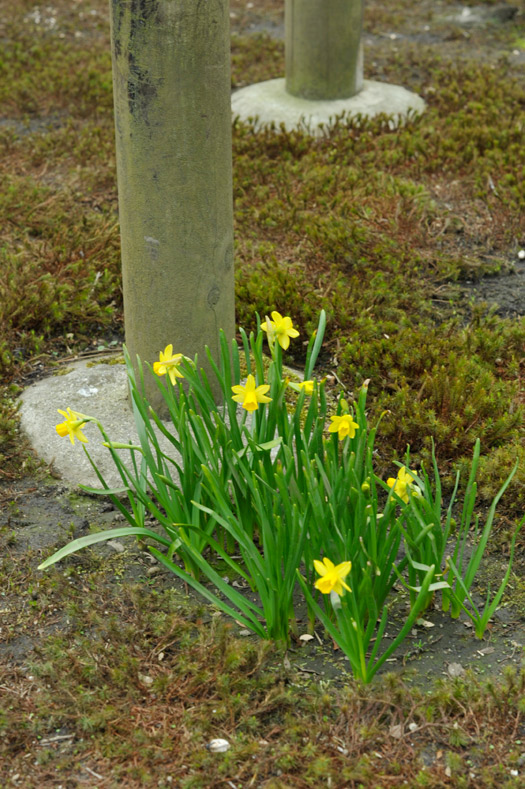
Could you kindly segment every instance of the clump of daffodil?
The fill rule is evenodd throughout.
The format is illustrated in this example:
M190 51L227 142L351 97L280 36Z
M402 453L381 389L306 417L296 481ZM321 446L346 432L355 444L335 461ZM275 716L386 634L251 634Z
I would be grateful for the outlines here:
M178 368L185 356L181 353L173 354L173 344L168 344L163 352L161 351L159 355L159 361L153 364L153 370L156 375L161 376L167 373L173 386L175 384L177 378L185 378Z
M389 478L387 481L387 485L391 488L393 488L395 493L407 504L409 500L409 491L416 496L420 495L418 489L414 487L414 484L416 476L415 472L402 466L399 470L396 478Z
M333 591L338 595L343 595L343 589L351 591L351 588L346 584L344 580L351 570L352 564L350 561L343 562L336 566L333 562L324 556L323 561L314 560L314 566L316 571L321 577L316 581L315 586L322 594L329 594Z
M293 328L293 323L291 317L284 317L276 311L271 311L271 321L267 318L265 322L261 324L261 329L267 333L270 344L275 338L283 350L287 350L290 343L290 338L295 338L299 336L299 332Z
M348 436L352 439L355 435L355 431L359 429L359 425L355 422L350 414L343 414L339 416L331 416L331 423L328 429L330 433L338 433L339 440L342 440Z
M266 384L260 385L256 387L254 375L249 374L245 385L236 385L231 387L233 392L235 393L232 397L233 400L242 404L242 407L249 411L254 411L258 409L260 403L266 403L272 400L265 395L271 387Z
M56 431L60 437L64 437L68 435L72 444L74 445L75 438L84 443L88 443L88 438L81 432L86 423L92 419L67 407L67 411L63 411L58 408L58 413L65 417L66 420L56 426Z

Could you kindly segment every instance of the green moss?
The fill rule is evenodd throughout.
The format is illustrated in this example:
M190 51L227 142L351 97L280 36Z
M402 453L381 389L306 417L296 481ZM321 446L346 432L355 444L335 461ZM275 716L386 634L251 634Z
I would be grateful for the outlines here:
M98 365L124 365L125 361L124 357L120 355L112 358L104 358L89 362L86 363L86 367L90 368L94 367Z
M495 448L493 452L481 458L480 464L478 488L480 497L486 501L491 500L499 489L517 462L518 468L512 484L513 494L507 505L511 514L520 516L525 508L525 446L518 441Z
M58 369L57 369L53 372L53 376L55 377L59 376L63 376L68 374L74 369L71 367L62 367Z
M232 43L231 47L232 55L232 88L238 88L258 82L284 76L284 47L283 42L276 41L266 34L260 34L251 37L232 36Z
M342 347L340 356L342 370L348 375L353 375L357 384L360 378L371 378L370 392L376 397L376 411L389 411L382 423L381 433L401 454L408 443L414 450L429 449L434 437L438 456L443 459L460 456L469 452L477 436L481 436L484 451L519 437L523 424L523 409L519 401L519 385L512 373L512 363L518 364L520 352L516 346L513 357L510 346L506 351L509 360L505 378L497 373L484 355L474 353L471 332L459 329L454 321L435 328L405 328L387 337L369 336L365 347L360 343L361 337L358 333ZM481 329L478 342L483 346Z
M44 31L36 29L30 32L15 27L16 39L8 40L2 49L2 58L0 62L0 100L5 111L21 117L37 113L45 114L50 113L56 114L66 111L79 117L86 117L110 111L112 106L112 89L110 52L103 42L82 48L77 44L46 35Z

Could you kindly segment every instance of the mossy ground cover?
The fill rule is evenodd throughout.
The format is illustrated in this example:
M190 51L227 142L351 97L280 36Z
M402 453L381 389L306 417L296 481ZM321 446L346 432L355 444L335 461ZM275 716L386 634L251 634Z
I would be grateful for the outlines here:
M3 786L144 786L211 787L244 786L285 787L434 786L513 786L522 768L525 679L509 667L498 681L481 682L472 675L437 683L430 692L415 689L393 674L367 690L348 681L320 681L319 674L287 670L273 648L255 640L235 638L223 620L195 607L195 603L170 589L146 585L146 579L121 575L122 566L107 557L100 563L85 554L63 572L53 573L33 588L26 567L37 559L31 554L3 566L2 573L11 600L17 593L32 630L26 641L37 639L36 654L1 664L0 773ZM215 737L226 738L232 747L226 754L214 754L205 747ZM116 574L118 582L108 583L108 567Z
M307 333L324 307L330 320L321 365L334 382L352 392L368 377L373 416L386 411L378 441L378 471L390 472L392 457L402 457L408 443L414 460L428 459L432 435L443 471L464 468L477 436L483 443L481 494L489 500L519 456L522 464L504 500L492 550L504 557L512 524L523 511L525 484L524 414L525 318L473 303L470 283L490 275L499 282L518 265L518 251L525 247L524 49L523 15L492 18L468 27L456 20L460 9L453 3L396 3L368 2L365 25L365 77L399 83L424 96L427 113L395 129L386 118L349 123L340 119L322 140L273 128L256 135L248 125L233 124L238 321L249 327L256 312L276 308ZM39 637L31 673L11 657L2 668L2 740L2 781L28 786L55 785L58 771L62 785L298 786L421 785L504 786L520 768L523 680L510 677L487 687L467 678L436 688L431 697L388 679L367 692L352 684L328 689L282 672L282 659L249 642L235 640L222 622L208 623L209 614L192 615L166 591L110 580L112 565L90 567L88 559L69 560L68 573L42 577L34 571L40 557L17 549L17 529L5 526L1 584L17 617L5 620L13 638L32 633L34 619L51 622ZM39 6L30 0L0 1L0 169L0 476L4 506L41 484L35 464L17 431L16 389L61 359L123 338L107 3L100 0ZM232 87L283 75L283 41L258 30L280 31L282 2L232 0ZM201 747L213 736L235 737L235 747L219 760ZM418 732L392 737L392 725L416 723ZM53 608L67 612L68 624L57 616L53 633ZM124 648L133 639L137 655ZM485 13L495 4L478 2Z

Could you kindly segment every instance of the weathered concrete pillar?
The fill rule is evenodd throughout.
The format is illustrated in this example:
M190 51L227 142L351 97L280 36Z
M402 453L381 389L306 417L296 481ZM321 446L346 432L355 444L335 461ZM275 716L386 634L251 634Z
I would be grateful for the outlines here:
M357 94L363 86L363 62L361 38L362 33L364 0L285 0L285 25L286 89L291 95L310 100L330 100L347 99Z
M173 344L173 351L191 357L198 352L201 364L205 362L204 345L217 353L219 329L223 328L229 337L234 335L233 224L231 146L229 0L110 0L119 208L121 231L125 328L126 343L132 357L153 363L167 344ZM147 375L147 392L155 406L159 405L154 377Z

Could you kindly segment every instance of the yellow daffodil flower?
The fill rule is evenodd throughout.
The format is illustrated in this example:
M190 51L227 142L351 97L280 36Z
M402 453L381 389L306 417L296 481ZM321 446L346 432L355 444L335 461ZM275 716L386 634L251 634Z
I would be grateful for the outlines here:
M299 383L294 382L290 382L288 378L286 381L287 385L296 392L300 393L303 389L306 395L311 396L314 391L315 380L311 380L303 381Z
M153 364L153 370L156 375L160 376L168 374L173 386L176 382L176 378L184 378L178 367L184 357L182 353L173 354L173 348L172 344L168 344L163 352L161 351L159 355L159 361Z
M314 391L315 380L311 380L303 381L299 383L294 382L290 382L288 378L286 381L287 385L296 392L300 393L303 389L306 395L311 396Z
M347 436L354 438L356 429L359 429L359 425L355 422L350 414L343 414L339 416L332 416L331 419L332 423L329 427L329 432L333 433L337 432L340 440L342 440Z
M271 336L273 335L283 350L287 350L290 343L290 338L295 338L299 336L299 332L293 328L293 323L290 317L284 317L276 311L271 311L271 320L261 324L261 329L266 332Z
M235 393L232 397L233 400L242 404L242 407L249 411L254 411L258 409L260 403L266 403L271 401L271 398L265 396L270 387L269 385L265 385L255 386L255 380L254 376L250 374L247 378L245 386L241 385L236 385L231 387L233 392Z
M310 396L313 394L314 388L314 380L308 380L300 383L299 385L301 389L304 389L306 395Z
M343 588L351 592L351 590L344 580L351 570L352 564L350 561L346 561L336 566L325 556L322 562L314 559L314 566L316 571L321 577L316 581L315 586L322 594L329 594L333 591L339 595L343 595Z
M396 494L407 504L409 500L409 491L416 496L420 495L419 490L413 486L416 475L413 471L403 466L399 469L397 478L389 478L387 481L387 485L391 488L393 488Z
M58 413L66 417L64 422L56 425L56 431L60 437L64 437L68 435L73 446L76 438L83 443L88 443L88 440L82 432L82 429L86 423L86 421L91 421L83 415L68 408L66 412L58 409Z

